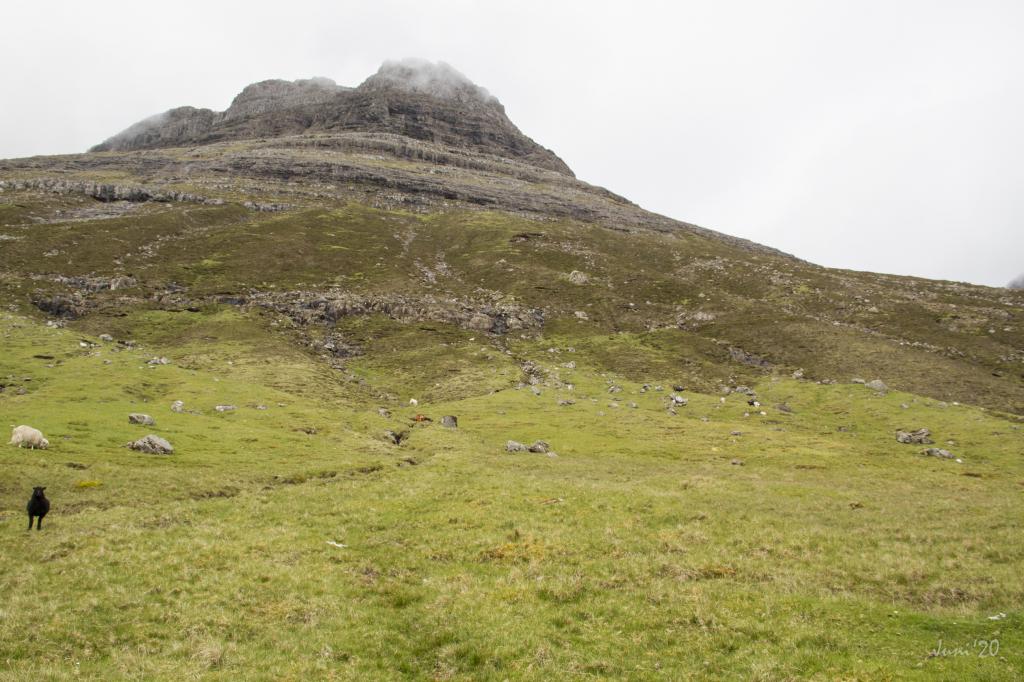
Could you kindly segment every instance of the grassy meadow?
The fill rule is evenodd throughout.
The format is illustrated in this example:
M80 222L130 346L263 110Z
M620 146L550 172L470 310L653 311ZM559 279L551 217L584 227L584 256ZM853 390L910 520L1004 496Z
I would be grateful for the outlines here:
M741 394L685 391L689 403L672 415L665 408L678 376L648 336L643 365L615 374L602 359L635 351L641 342L630 333L585 335L570 324L554 324L541 337L494 339L439 323L404 326L373 316L343 320L346 335L363 338L366 354L348 359L344 373L331 369L299 345L271 315L213 306L195 314L148 311L49 328L39 314L0 313L0 426L35 425L51 440L46 452L0 446L0 680L369 680L727 679L748 680L1018 680L1024 670L1024 427L1020 417L897 391L882 395L855 383L819 384L767 372L755 387L763 406L752 409ZM963 462L928 457L894 440L895 429L923 427ZM26 530L25 504L33 485L45 485L53 507L40 532ZM140 455L123 445L152 431L175 445L173 456ZM556 455L504 452L508 439L549 442ZM526 358L540 367L539 395L520 383ZM156 427L129 425L129 412L150 413ZM387 429L410 431L401 447L382 436ZM102 332L138 342L132 347L98 340ZM439 425L446 414L459 416L458 430ZM162 355L170 365L146 364Z

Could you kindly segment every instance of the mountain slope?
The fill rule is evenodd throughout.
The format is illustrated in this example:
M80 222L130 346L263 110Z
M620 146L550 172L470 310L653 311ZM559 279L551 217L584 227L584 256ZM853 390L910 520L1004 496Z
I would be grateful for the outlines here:
M1024 291L823 268L758 244L645 211L613 192L577 180L559 158L522 135L490 95L444 66L392 63L355 89L324 80L266 81L247 87L224 113L184 108L132 127L89 153L0 161L0 424L40 427L52 443L46 452L0 446L0 675L15 679L556 679L1017 679L1024 664L1021 483L1024 473ZM44 484L53 506L41 532L24 532L24 492ZM175 445L172 456L141 455L124 445L152 431ZM507 451L509 441L547 441L550 452ZM922 429L935 443L900 444L895 432ZM129 424L128 413L152 415L152 426Z

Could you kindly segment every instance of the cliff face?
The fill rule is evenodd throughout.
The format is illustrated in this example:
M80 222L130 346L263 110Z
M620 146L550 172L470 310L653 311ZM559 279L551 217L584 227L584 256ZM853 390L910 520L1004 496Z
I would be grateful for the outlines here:
M141 121L98 145L89 151L124 151L205 144L215 141L301 134L308 132L339 132L350 131L392 133L453 148L517 160L533 166L572 176L572 171L557 155L528 138L509 120L500 101L447 64L416 61L386 62L376 73L356 88L341 87L329 79L321 78L294 81L268 80L247 86L224 113L184 106Z

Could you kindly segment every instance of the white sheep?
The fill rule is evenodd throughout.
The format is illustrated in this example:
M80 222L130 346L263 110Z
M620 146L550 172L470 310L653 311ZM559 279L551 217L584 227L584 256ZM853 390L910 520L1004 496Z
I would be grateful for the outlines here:
M412 398L411 400L410 398L409 405L412 406L417 406L418 404L418 400L414 398Z
M12 436L9 445L15 445L19 447L27 447L31 449L48 449L49 442L38 429L25 425L20 425L12 430Z

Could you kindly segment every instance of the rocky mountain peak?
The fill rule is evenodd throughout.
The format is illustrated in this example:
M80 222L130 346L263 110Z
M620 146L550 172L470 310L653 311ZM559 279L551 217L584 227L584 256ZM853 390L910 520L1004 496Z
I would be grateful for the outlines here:
M332 79L321 77L291 81L277 79L267 80L248 85L237 95L223 115L224 121L289 108L326 102L343 92L350 91L351 88L340 86Z
M528 138L510 121L498 99L446 63L409 59L388 62L356 88L341 86L328 78L313 78L293 81L267 80L247 85L224 112L182 106L143 120L92 148L92 152L134 150L203 145L222 141L278 137L306 134L388 133L438 145L463 153L481 154L509 159L572 176L572 171L557 155Z

